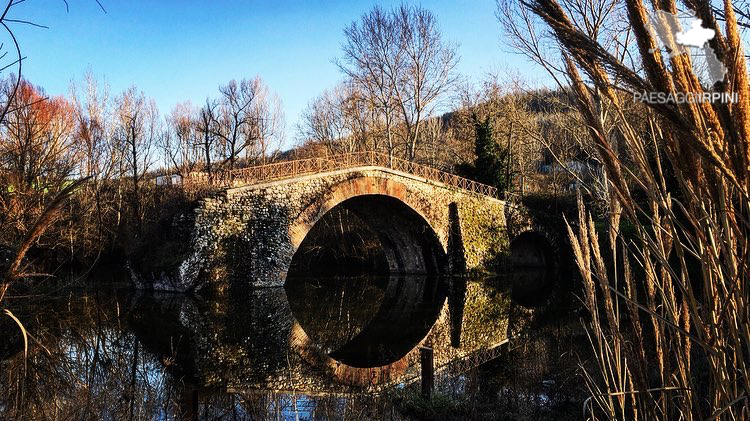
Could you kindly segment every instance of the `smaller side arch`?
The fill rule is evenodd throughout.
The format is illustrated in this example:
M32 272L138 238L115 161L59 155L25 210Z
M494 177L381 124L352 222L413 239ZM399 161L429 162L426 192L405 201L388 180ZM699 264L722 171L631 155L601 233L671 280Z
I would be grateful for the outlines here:
M555 282L555 271L557 263L553 247L547 236L540 232L534 231L525 231L513 238L510 244L510 278L512 285L512 297L514 301L526 307L535 307L544 304L551 295Z
M536 231L526 231L513 238L510 243L510 262L513 267L540 268L553 269L555 265L554 255L551 243L544 234Z

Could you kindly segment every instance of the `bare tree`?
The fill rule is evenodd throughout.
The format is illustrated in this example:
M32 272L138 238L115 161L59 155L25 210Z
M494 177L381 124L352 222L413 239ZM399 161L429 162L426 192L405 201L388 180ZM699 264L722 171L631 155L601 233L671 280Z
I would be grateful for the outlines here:
M429 11L420 7L403 6L389 11L376 7L345 29L346 42L343 47L344 56L339 66L349 79L370 96L371 100L377 107L384 122L388 151L391 156L396 148L395 132L399 125L403 130L402 139L407 159L416 160L420 139L420 131L424 120L430 117L440 99L457 81L454 70L458 60L455 45L443 41L435 16Z
M382 124L378 117L377 109L371 99L364 93L360 87L350 81L347 81L342 84L342 89L346 92L345 99L343 103L344 115L347 120L352 139L352 144L349 150L353 151L358 148L364 150L379 150L381 135Z
M207 100L206 104L199 112L197 123L198 134L202 136L201 143L207 170L212 171L212 155L222 159L219 165L231 169L237 167L237 161L243 153L248 160L265 160L273 145L279 145L283 137L283 115L281 102L276 94L272 93L259 76L251 80L243 79L239 82L233 80L219 88L221 95L217 101Z
M216 139L214 126L216 123L217 103L207 98L205 105L199 110L196 122L196 130L199 136L197 142L203 156L205 171L210 175L212 172L212 156L214 153L214 146Z
M407 159L412 160L416 159L421 126L424 119L431 116L435 106L441 96L456 83L457 77L454 71L458 58L455 45L443 41L435 16L428 10L418 7L401 5L393 17L396 21L403 47L403 65L398 67L401 73L397 80L396 88L398 102L406 132Z
M114 237L120 219L115 216L115 224L110 223L112 214L120 215L122 201L110 194L113 181L123 175L118 172L122 166L122 150L118 146L113 133L112 105L107 84L100 85L93 73L87 71L82 82L71 84L70 93L74 106L76 147L81 151L81 160L77 167L81 177L89 177L90 181L83 186L84 194L79 195L79 204L81 208L81 221L78 241L83 244L84 252L88 250L100 253L106 234ZM87 232L93 228L93 235ZM91 207L95 212L88 212Z
M426 159L428 165L435 167L441 166L441 156L444 146L446 143L447 132L444 125L443 119L440 117L433 117L424 122L423 136L425 148L425 154L424 159Z
M252 148L257 139L257 131L253 129L258 119L254 114L254 110L261 83L258 77L252 80L242 79L239 83L233 79L226 85L220 87L221 96L218 102L217 112L209 114L214 117L214 122L210 125L214 135L219 141L221 153L224 158L222 165L227 164L231 170L235 167L235 162L238 156L247 148Z
M116 157L112 155L110 141L112 137L112 129L110 119L110 104L109 89L108 85L100 86L93 73L89 71L84 75L84 79L81 84L71 84L70 95L75 108L76 132L79 146L82 150L84 159L81 165L80 171L83 176L92 176L94 180L110 177L113 173L113 163L117 161Z
M350 127L346 119L345 100L342 96L342 88L338 86L331 91L326 90L309 104L302 115L302 122L299 128L300 135L303 139L325 145L329 153L337 153L347 139L351 137Z
M262 162L265 162L274 147L278 150L284 138L284 121L283 107L280 98L274 93L257 77L258 83L257 92L252 111L254 118L254 125L253 130L256 146L256 154Z
M394 129L397 125L398 99L397 87L404 63L404 45L400 36L401 29L391 13L387 12L377 5L368 13L362 16L359 22L354 22L344 30L346 40L343 46L343 59L337 63L339 67L349 79L371 98L383 120L388 154L393 157L395 149Z
M132 183L131 200L132 213L134 218L136 232L141 232L142 221L141 190L144 178L156 158L153 153L159 136L158 119L158 112L154 100L148 100L142 92L138 92L135 87L131 87L120 95L117 101L117 125L115 131L115 136L123 154L124 169Z
M171 113L166 119L167 128L161 139L161 146L168 166L173 167L183 178L188 177L198 164L200 153L199 147L196 141L197 134L196 119L196 111L189 101L175 105Z
M302 120L298 128L300 141L317 143L325 146L328 153L348 153L360 150L377 150L379 145L378 140L378 132L377 115L368 98L353 83L343 82L332 89L326 91L309 103L302 116Z

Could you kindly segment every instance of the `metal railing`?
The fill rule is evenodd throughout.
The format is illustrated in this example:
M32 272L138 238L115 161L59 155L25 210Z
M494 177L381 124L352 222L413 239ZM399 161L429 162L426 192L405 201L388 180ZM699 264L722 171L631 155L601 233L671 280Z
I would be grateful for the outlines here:
M377 152L357 152L280 162L232 170L222 171L210 174L202 173L194 174L183 180L183 185L193 187L217 187L221 188L242 186L332 171L368 166L382 167L406 173L429 180L441 183L482 195L498 198L498 193L496 188L427 166Z

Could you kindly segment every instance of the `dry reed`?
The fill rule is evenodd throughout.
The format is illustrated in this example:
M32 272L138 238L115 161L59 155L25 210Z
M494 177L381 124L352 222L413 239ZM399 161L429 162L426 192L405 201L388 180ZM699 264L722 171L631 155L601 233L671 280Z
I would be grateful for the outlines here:
M651 104L639 122L627 117L627 92L704 93L688 55L662 56L649 28L649 11L641 0L625 0L623 5L636 38L643 70L631 70L594 40L578 30L557 0L534 0L524 4L544 20L563 47L574 98L600 154L613 196L607 222L606 245L601 243L593 220L579 199L578 227L568 230L584 285L585 304L592 314L587 326L596 356L596 369L584 373L592 395L586 406L587 417L617 419L747 419L750 415L750 340L748 255L750 236L750 98L747 69L731 0L723 2L724 33L708 2L686 2L717 35L709 43L728 71L724 81L715 86L717 91L737 94L739 101L729 104L715 103ZM612 136L605 135L600 111L603 103L615 111L616 138L621 149L615 152ZM674 13L678 8L673 0L654 0L652 7ZM620 213L636 234L626 237L621 231ZM579 68L590 82L585 83Z

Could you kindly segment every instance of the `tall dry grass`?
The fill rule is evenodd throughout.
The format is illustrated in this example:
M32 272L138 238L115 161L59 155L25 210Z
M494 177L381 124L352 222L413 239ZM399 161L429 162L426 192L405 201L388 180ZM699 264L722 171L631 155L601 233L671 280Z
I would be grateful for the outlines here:
M700 93L704 91L688 55L664 56L648 28L650 8L676 13L678 6L673 0L654 0L648 7L640 0L623 0L635 39L642 69L631 69L578 29L557 0L532 0L523 3L544 20L562 47L571 89L602 159L613 197L602 237L581 201L577 227L568 229L584 284L585 303L591 314L588 329L596 355L595 368L584 373L593 397L587 403L587 417L618 419L745 419L750 417L750 339L748 255L750 230L750 101L746 63L731 0L725 0L718 10L727 20L720 26L710 1L690 0L679 6L694 9L704 25L717 32L709 44L728 71L723 83L715 85L716 91L738 94L738 103L654 104L645 109L638 121L627 114L633 92ZM615 135L607 135L600 111L605 103L614 113ZM635 235L625 236L619 228L625 221L634 227ZM613 139L619 143L619 152L613 146Z

